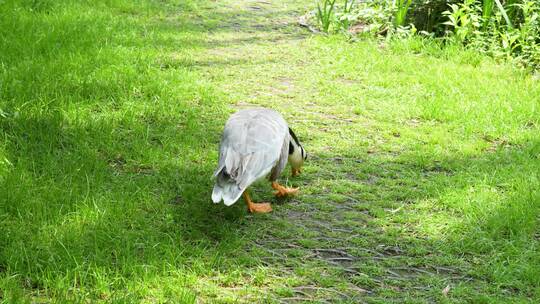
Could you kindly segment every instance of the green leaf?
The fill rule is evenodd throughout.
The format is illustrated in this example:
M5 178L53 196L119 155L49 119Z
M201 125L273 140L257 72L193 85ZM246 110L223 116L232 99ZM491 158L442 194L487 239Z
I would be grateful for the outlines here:
M505 9L500 1L501 0L495 0L495 2L507 24L507 25L511 30L513 27L512 23L510 20Z

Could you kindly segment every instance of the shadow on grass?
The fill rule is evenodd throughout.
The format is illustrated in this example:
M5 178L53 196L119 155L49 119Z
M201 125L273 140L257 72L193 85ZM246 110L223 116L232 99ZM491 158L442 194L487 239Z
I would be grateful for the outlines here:
M411 210L419 213L403 216L411 221L417 222L417 232L427 237L428 241L408 236L411 232L406 229L399 239L412 241L408 249L412 251L428 244L439 252L436 256L439 261L447 260L458 265L448 265L482 285L497 284L514 296L529 295L539 282L533 274L540 270L540 261L534 256L539 243L529 241L534 238L540 203L540 195L538 191L540 166L537 160L540 144L539 137L522 142L517 142L507 146L497 145L471 157L456 156L452 158L432 159L417 166L412 161L410 169L419 172L418 196L406 199L431 206L426 211L425 206L414 206ZM479 267L474 265L479 257L485 261L485 265ZM474 296L472 300L480 300ZM455 284L461 283L458 279Z
M108 121L90 121L79 125L71 123L61 116L30 118L21 117L2 123L2 129L10 141L5 153L12 165L2 177L0 188L0 225L2 232L0 239L0 275L5 298L15 301L11 294L20 288L60 300L73 301L87 293L83 298L99 299L105 295L124 297L129 301L141 300L147 296L136 278L159 280L170 277L163 286L176 285L172 290L188 286L191 291L194 285L185 282L190 275L202 278L233 269L238 262L248 266L253 262L245 259L241 262L247 226L246 212L241 204L230 208L215 205L209 200L212 184L211 175L215 162L215 144L221 131L218 123L201 123L196 117L212 118L219 122L222 113L200 108L192 110L184 128L179 128L176 120L155 120L148 124L140 120L119 123ZM132 280L136 286L126 289L125 280ZM179 299L180 292L174 291L169 299ZM15 278L17 284L9 283Z
M100 297L99 283L105 281L114 289L125 290L124 278L149 275L162 276L177 272L180 278L191 274L205 276L229 267L244 244L246 216L243 206L228 208L213 205L209 198L212 185L211 175L217 156L217 144L227 110L220 96L211 85L199 82L196 74L182 66L166 71L147 63L159 60L164 49L179 51L204 47L205 42L194 37L205 31L204 27L183 22L176 26L153 27L147 36L138 36L149 29L145 20L130 19L112 22L109 13L94 11L100 18L77 18L78 12L67 10L55 18L36 12L13 12L18 27L24 30L6 38L14 40L13 48L5 44L0 47L10 71L0 76L14 85L2 87L0 129L5 142L1 150L3 160L0 174L0 278L7 281L15 277L20 288L68 296L71 288L92 288L91 297ZM8 299L11 291L1 283ZM26 49L27 43L38 39L42 39ZM178 40L173 35L186 35Z
M264 232L268 237L262 241L269 258L261 257L266 264L279 269L291 265L341 273L342 280L352 285L341 290L351 299L395 299L410 298L425 299L424 291L434 291L433 301L442 301L446 298L439 292L449 284L466 290L463 300L478 301L500 297L499 291L486 291L494 284L500 286L509 298L529 297L538 285L536 274L540 269L540 263L536 254L538 242L534 240L540 202L538 189L540 168L537 159L540 146L540 138L525 141L491 147L480 153L469 156L456 153L448 156L430 155L423 150L408 150L398 154L370 153L358 149L336 154L326 153L318 155L312 153L306 174L296 182L307 186L307 192L272 218L272 222ZM320 277L321 270L304 274L318 287L329 283ZM475 292L471 286L481 286L483 292ZM360 294L354 286L366 290ZM477 265L480 258L484 265Z

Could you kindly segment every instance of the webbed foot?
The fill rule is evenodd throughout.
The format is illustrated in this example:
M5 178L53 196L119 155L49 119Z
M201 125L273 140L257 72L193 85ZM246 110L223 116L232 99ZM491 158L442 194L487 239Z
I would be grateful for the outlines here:
M291 188L285 187L276 182L272 182L272 188L276 190L277 190L274 194L278 197L282 197L290 195L295 195L299 192L299 188Z

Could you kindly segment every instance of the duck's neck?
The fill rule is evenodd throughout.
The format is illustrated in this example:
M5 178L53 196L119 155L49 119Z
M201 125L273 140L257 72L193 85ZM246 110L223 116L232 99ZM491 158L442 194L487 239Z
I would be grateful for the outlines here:
M303 160L305 156L305 151L304 149L299 142L298 139L294 133L290 128L289 130L290 135L289 146L289 155L288 160L291 165L292 166L296 168L300 167L302 164Z

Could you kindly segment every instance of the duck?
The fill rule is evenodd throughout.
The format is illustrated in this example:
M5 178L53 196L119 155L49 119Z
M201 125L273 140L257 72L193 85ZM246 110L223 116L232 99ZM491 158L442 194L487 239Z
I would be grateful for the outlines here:
M242 196L250 213L267 213L272 211L271 203L266 202L258 203L253 202L248 192L248 188L255 182L267 176L277 197L295 195L299 192L299 188L289 188L280 184L276 181L289 162L291 169L291 176L298 176L308 155L296 135L279 112L266 108L252 108L238 111L231 115L225 124L219 147L219 158L217 167L213 175L215 182L212 193L212 201L219 204L222 200L226 206L231 206Z

